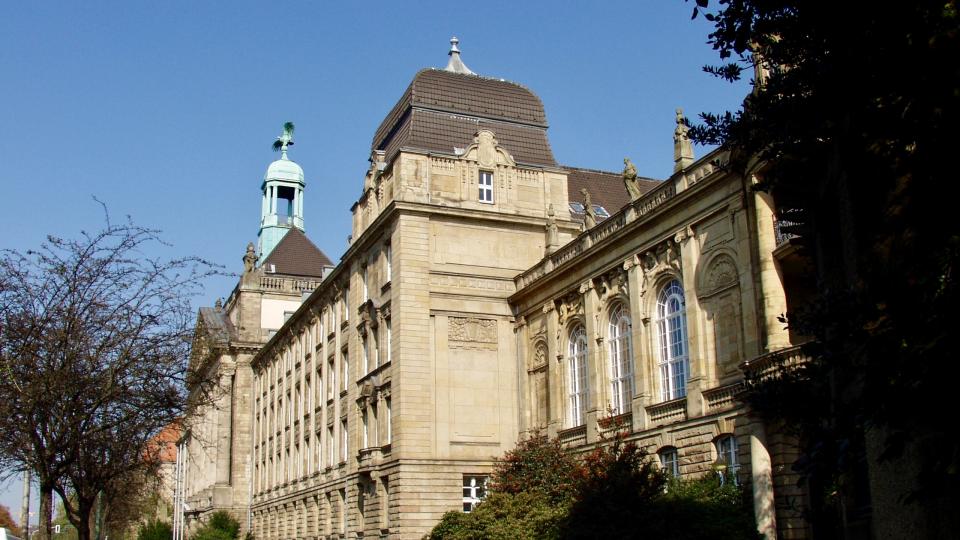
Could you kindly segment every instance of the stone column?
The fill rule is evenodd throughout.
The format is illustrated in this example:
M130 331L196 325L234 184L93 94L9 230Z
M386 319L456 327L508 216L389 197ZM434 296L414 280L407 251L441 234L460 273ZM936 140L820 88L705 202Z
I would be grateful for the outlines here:
M528 360L531 355L529 348L529 335L525 318L520 315L513 324L516 356L517 374L517 419L519 430L523 432L532 428L535 414L533 410L536 405L531 398L532 392L530 385L530 368L531 364Z
M644 279L642 267L636 263L635 256L624 261L623 266L627 273L629 296L629 306L631 317L631 339L634 368L634 396L632 401L633 431L640 431L648 428L648 421L645 408L653 402L653 380L652 363L648 353L649 347L647 336L649 332L648 324L650 319L643 301L643 293Z
M580 287L579 291L582 296L585 328L588 340L588 348L586 357L587 367L587 398L585 420L587 427L587 442L594 442L599 438L596 429L598 420L606 416L606 405L604 384L606 380L603 368L603 353L604 341L599 320L602 307L592 280L586 280Z
M231 369L222 371L220 379L219 390L223 392L217 401L217 437L216 470L215 483L220 484L230 484L230 478L232 426L233 414L232 408L233 384L235 371Z
M767 449L765 432L762 422L754 421L750 426L749 440L750 444L751 474L751 482L754 510L758 531L764 536L765 540L776 540L776 516L771 459Z
M758 280L762 323L762 327L765 333L765 351L771 351L790 346L789 333L785 328L785 324L777 320L778 316L786 313L786 302L781 270L773 254L777 244L774 226L775 207L771 196L764 192L754 190L754 212L756 231L759 273ZM753 184L757 182L756 178L752 178Z
M563 354L560 349L561 345L559 338L559 323L553 301L548 301L542 308L546 322L548 357L547 378L549 383L548 390L549 395L548 404L548 413L549 419L547 431L548 437L556 437L558 431L563 429L565 420L564 409L564 397Z
M689 359L689 369L687 387L687 418L702 416L704 410L702 393L710 383L707 377L706 363L713 360L706 355L709 349L700 335L702 312L696 292L696 271L699 255L696 241L692 240L693 232L690 227L686 227L675 234L674 240L680 251L682 281L686 305L685 310Z

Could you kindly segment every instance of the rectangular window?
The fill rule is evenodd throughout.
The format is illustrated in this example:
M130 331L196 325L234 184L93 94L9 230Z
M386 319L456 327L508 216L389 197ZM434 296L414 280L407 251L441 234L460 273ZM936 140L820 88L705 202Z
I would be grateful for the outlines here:
M479 190L479 201L485 203L493 204L493 172L489 171L480 171L478 184Z
M322 432L318 430L315 434L316 456L317 471L321 470L323 466L323 462L322 457L323 457L322 446Z
M328 359L327 382L327 399L330 400L334 399L335 385L335 376L334 357L332 354Z
M391 350L392 336L391 319L387 318L385 321L386 331L385 340L386 344L385 355L385 363L389 363L391 360Z
M341 462L344 463L347 461L348 455L348 440L347 421L345 418L341 420L340 430L341 432Z
M368 268L365 264L361 268L361 273L362 287L363 293L362 302L366 302L369 298L368 277Z
M372 447L377 445L379 441L379 433L378 412L376 402L372 402L370 408L370 428L369 443L365 446Z
M341 391L346 393L348 386L349 372L348 353L347 349L343 349L341 356L341 362L342 376Z
M384 255L385 259L385 274L386 282L389 283L392 279L392 249L391 244L387 243L385 246L385 251Z
M391 444L392 438L392 417L391 400L388 396L385 400L386 415L385 422L385 444Z
M334 463L334 459L335 453L333 448L334 442L334 429L332 425L327 428L327 441L328 463L327 462L328 467L333 467Z
M373 331L373 340L372 363L374 369L380 366L380 360L379 327Z
M472 511L486 496L486 490L487 476L473 476L463 475L463 512L468 513Z
M369 425L369 419L368 412L365 408L361 413L362 421L362 448L368 448L370 440L369 433L370 426Z
M362 373L369 373L371 364L369 359L370 355L369 344L367 335L363 335L361 338L362 350L363 369Z

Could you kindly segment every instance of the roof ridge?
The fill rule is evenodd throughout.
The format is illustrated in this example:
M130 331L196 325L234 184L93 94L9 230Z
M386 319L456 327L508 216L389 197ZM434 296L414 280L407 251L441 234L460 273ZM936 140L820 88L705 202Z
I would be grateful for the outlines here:
M607 171L603 170L584 167L573 166L569 165L561 164L560 167L566 169L597 173L614 175L615 176L622 176L622 172ZM641 176L637 175L639 179L648 180L657 182L661 182L665 180L658 179L651 177Z
M453 75L457 75L467 77L471 77L496 82L501 82L513 85L527 91L536 96L535 92L527 86L521 83L500 77L495 77L471 73L469 74L450 71L440 68L432 67L421 68L417 73L417 75L423 72L430 71L446 73Z

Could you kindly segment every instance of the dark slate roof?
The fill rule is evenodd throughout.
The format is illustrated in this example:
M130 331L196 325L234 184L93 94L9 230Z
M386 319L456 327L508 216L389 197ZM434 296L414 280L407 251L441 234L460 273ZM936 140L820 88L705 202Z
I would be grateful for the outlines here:
M319 249L297 228L291 228L263 262L261 266L269 268L271 264L275 266L275 273L286 275L312 277L322 277L324 267L330 267L334 266L328 257Z
M620 173L564 166L567 172L569 202L583 202L583 197L580 192L580 188L586 188L590 193L593 204L602 206L612 215L624 207L631 201ZM643 194L659 185L660 181L643 177L638 177L638 182ZM571 213L572 218L582 221L584 215Z
M533 92L523 86L507 81L426 68L418 73L400 99L378 128L372 142L373 150L383 150L388 161L392 159L400 149L407 149L454 154L454 147L466 148L472 141L477 129L486 128L494 132L500 144L520 163L552 166L556 165L546 134L547 124L542 102Z
M204 327L212 343L219 345L226 345L231 338L235 337L235 329L225 312L214 309L216 308L202 307L199 311Z

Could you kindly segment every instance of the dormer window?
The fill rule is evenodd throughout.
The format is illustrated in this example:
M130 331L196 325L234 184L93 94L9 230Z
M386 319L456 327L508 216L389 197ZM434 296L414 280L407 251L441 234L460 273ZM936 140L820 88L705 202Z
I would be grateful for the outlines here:
M570 202L569 205L571 212L577 214L584 214L584 207L582 203L578 202Z
M478 184L479 188L479 201L483 203L493 204L493 172L489 171L480 171Z

